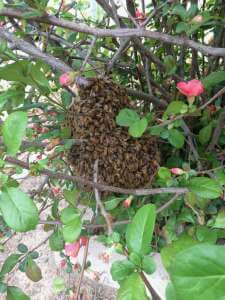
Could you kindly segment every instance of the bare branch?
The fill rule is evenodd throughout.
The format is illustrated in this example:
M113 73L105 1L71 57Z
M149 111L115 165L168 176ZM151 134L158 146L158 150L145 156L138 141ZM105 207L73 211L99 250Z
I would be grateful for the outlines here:
M49 177L61 180L66 180L71 181L75 183L79 183L85 185L95 187L99 190L104 191L112 192L120 194L127 194L139 196L149 195L153 195L157 194L166 193L170 194L171 193L184 194L190 191L187 188L183 187L158 188L148 189L129 189L111 186L106 185L104 184L96 183L79 176L73 176L65 174L60 172L55 172L47 169L43 169L39 172L48 176L50 176ZM6 156L5 161L11 164L20 166L25 169L30 169L30 165L27 163L10 156Z
M221 57L225 56L225 48L220 48L208 46L202 44L191 40L186 37L181 37L169 35L161 32L147 30L143 28L130 28L112 29L108 29L94 28L86 25L73 22L66 20L59 19L54 16L45 16L39 17L33 17L29 19L39 22L52 25L57 26L64 28L69 29L76 32L80 32L97 36L98 37L113 37L117 38L124 37L142 37L154 39L165 43L172 44L189 47L198 51L206 55L218 56ZM0 10L0 16L5 16L23 19L23 15L25 12L29 12L29 10L21 11L9 8Z
M221 134L222 129L223 130L225 123L225 112L223 111L222 111L219 116L218 121L218 123L213 133L212 139L207 149L208 151L212 151L215 147L217 144Z
M104 218L106 222L108 230L108 234L111 235L113 231L112 228L111 223L109 219L108 215L102 202L100 196L100 194L97 188L95 187L94 189L96 202L96 206L100 208L101 214ZM96 160L94 164L94 182L97 183L98 171L98 160Z

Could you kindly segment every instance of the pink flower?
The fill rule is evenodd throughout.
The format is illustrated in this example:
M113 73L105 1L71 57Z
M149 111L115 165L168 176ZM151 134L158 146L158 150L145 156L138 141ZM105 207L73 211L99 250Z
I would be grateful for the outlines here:
M71 257L77 257L78 254L81 246L79 241L77 241L71 244L66 244L64 249L65 249L66 256L67 255Z
M178 168L171 168L170 170L172 174L177 175L181 175L185 173L182 169Z
M200 80L194 79L193 80L186 82L179 82L177 85L177 87L182 94L188 97L193 97L198 96L202 93L204 92L204 87Z
M70 72L62 74L59 78L59 81L62 86L67 86L71 85L74 81L75 77L75 73L73 72Z

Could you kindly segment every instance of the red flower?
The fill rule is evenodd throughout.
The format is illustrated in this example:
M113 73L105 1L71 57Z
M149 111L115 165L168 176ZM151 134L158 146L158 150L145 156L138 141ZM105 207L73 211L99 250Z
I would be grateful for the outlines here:
M66 255L67 255L71 257L77 257L78 254L81 246L79 241L77 241L71 244L66 244L65 247L65 251Z
M186 82L179 82L177 85L177 87L182 94L188 97L193 97L198 96L202 93L204 92L204 87L200 80L194 79L193 80Z
M88 237L84 236L81 236L79 240L81 247L84 246L86 246L88 242Z

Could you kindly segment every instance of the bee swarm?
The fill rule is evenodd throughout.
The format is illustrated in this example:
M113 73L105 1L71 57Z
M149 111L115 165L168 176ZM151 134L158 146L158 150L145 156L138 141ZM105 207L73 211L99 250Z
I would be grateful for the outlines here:
M67 116L67 125L71 131L72 138L86 140L80 145L73 145L70 150L69 155L69 160L76 175L81 176L89 180L93 181L93 169L96 159L98 159L98 182L109 185L126 188L139 188L148 185L156 172L159 160L159 154L155 138L145 135L138 139L131 137L128 132L127 128L119 127L116 123L116 117L122 108L131 108L131 102L127 95L126 90L114 82L108 79L98 78L92 78L89 86L85 87L79 88L79 96L70 107ZM88 190L85 186L83 189Z

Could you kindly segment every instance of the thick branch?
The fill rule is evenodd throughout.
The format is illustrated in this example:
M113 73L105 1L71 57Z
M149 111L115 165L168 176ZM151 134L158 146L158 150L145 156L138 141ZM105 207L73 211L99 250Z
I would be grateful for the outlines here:
M150 195L165 193L171 193L184 194L188 192L189 191L187 188L183 187L178 188L174 187L166 188L141 189L131 189L121 188L93 182L89 180L79 176L73 176L65 174L64 173L51 171L47 169L41 169L40 173L56 179L63 180L68 180L77 183L94 187L102 191L107 191L116 193L121 194L126 194L139 196ZM25 169L30 169L30 165L27 163L12 157L8 156L6 158L5 156L5 161L11 164L20 166Z
M27 54L30 55L35 58L38 58L44 61L48 64L54 69L58 70L64 73L65 72L73 71L73 69L62 61L49 54L44 53L36 47L29 43L25 41L14 36L14 35L3 28L0 28L0 38L4 39L13 44L13 46ZM88 81L84 78L79 76L78 80L78 84L87 84Z
M54 69L56 69L63 72L73 71L73 69L66 64L60 60L49 54L44 53L36 47L29 43L25 41L14 36L13 34L2 28L0 28L0 38L4 39L12 43L17 49L21 50L25 53L32 56L32 57L41 59L51 66ZM128 95L133 96L139 97L139 99L145 99L149 100L149 99L156 105L163 106L161 107L165 107L167 106L167 102L161 99L159 99L155 97L142 92L143 91L138 91L130 89L127 89L127 91ZM87 79L83 77L77 77L75 82L79 85L83 85L87 86L89 83L88 79Z
M161 32L147 30L143 28L131 28L127 29L123 28L119 29L107 29L95 28L88 26L84 24L80 24L66 20L58 19L57 17L45 15L41 17L34 17L29 19L39 22L52 25L57 26L64 28L69 29L76 32L80 32L97 36L98 37L113 37L117 38L122 37L142 37L155 39L165 43L172 44L189 47L198 51L206 55L218 56L225 57L225 48L218 48L204 45L200 43L191 40L185 37L181 37L169 35ZM5 16L23 19L23 14L30 11L21 11L13 9L8 8L0 10L0 16Z

